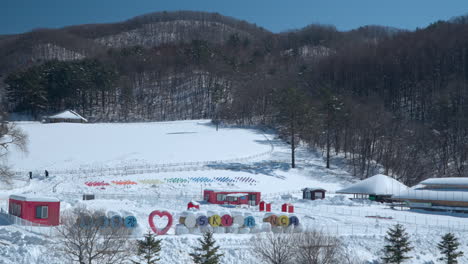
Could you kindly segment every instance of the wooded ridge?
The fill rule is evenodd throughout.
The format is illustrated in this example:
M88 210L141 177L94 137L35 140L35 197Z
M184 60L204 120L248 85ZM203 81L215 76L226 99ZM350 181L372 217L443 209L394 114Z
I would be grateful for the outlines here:
M427 177L442 176L467 176L466 165L468 158L468 51L468 26L466 17L458 17L448 21L438 21L425 28L409 31L377 26L368 26L345 32L328 25L311 25L302 29L276 34L246 22L212 13L181 11L149 14L120 23L76 26L59 29L41 29L18 35L0 36L0 78L4 104L9 112L22 113L37 118L42 115L70 108L95 121L148 121L205 118L240 124L258 124L276 128L295 147L299 142L322 148L328 160L335 154L345 155L356 175L371 176L381 164L386 174L394 175L407 184L413 184Z

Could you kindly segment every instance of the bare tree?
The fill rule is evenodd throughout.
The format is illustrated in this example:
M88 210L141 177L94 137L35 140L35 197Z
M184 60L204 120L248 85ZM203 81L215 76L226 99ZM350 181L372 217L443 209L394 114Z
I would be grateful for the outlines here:
M293 241L293 234L279 234L269 233L265 235L261 234L253 238L253 245L254 243L253 253L260 259L265 263L274 264L285 264L294 263L294 259L292 257L294 252Z
M7 119L6 113L0 109L0 181L10 182L13 175L7 164L5 159L6 159L10 151L10 147L15 147L23 152L27 152L27 145L28 139L26 134L18 127L13 123L8 122Z
M305 93L301 90L295 87L289 87L282 90L277 105L278 103L279 110L277 116L277 121L281 124L283 129L290 138L291 150L291 169L296 167L295 155L295 151L298 146L300 141L299 136L303 130L305 125L308 121L307 119L310 113L307 102Z
M352 251L352 249L342 246L340 251L340 255L339 259L340 259L339 263L346 264L361 264L368 263L364 261Z
M260 234L252 239L253 247L253 252L262 262L272 264L287 264L291 263L298 264L332 264L336 263L355 264L363 263L342 245L338 238L331 236L319 231L314 230L303 233L295 234L278 234L272 233L266 234Z
M296 258L296 263L303 264L326 264L343 263L340 261L341 255L341 245L337 238L327 235L319 231L314 230L299 234L294 236L294 243L296 246L295 254Z
M101 264L122 263L126 263L129 259L129 252L131 252L131 245L128 239L129 231L125 228L114 223L105 223L105 215L102 211L91 212L79 206L75 210L65 213L61 220L61 224L57 229L60 238L59 243L59 248L66 256L70 261L82 264L92 264L97 263Z

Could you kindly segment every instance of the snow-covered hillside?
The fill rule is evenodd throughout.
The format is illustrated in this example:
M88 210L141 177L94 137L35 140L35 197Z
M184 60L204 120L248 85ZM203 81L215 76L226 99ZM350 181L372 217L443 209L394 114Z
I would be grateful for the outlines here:
M290 169L289 162L290 154L289 146L277 139L275 135L260 130L235 128L222 128L218 131L205 120L175 122L124 124L55 124L23 123L19 124L30 135L30 153L26 156L15 152L9 157L16 170L22 172L30 170L37 171L32 181L20 181L19 184L1 192L1 207L6 208L6 199L9 194L33 194L60 198L62 213L78 206L136 215L139 223L138 237L149 228L148 215L154 210L167 210L177 218L191 199L201 200L201 191L206 188L252 189L262 191L262 199L273 203L273 212L279 212L282 202L294 203L296 214L304 225L311 229L319 229L339 237L356 257L368 263L376 263L384 243L385 231L392 225L400 223L407 227L414 247L413 258L409 263L435 263L437 258L436 244L443 233L453 231L461 238L462 250L468 250L468 219L462 215L394 210L380 204L367 201L353 201L342 195L334 195L335 191L343 188L358 180L336 165L327 170L320 153L302 148L298 149L298 168ZM26 226L0 226L0 263L66 263L61 254L44 254L53 251L55 239L51 232L41 235ZM223 263L260 263L248 251L252 246L252 234L214 234L224 254ZM164 238L162 263L191 263L188 254L199 236L193 235L176 236L172 228ZM235 209L201 203L201 211L226 212L239 211L249 213L259 220L263 215L256 207ZM326 200L304 201L300 190L305 187L320 187L328 190ZM96 194L96 200L86 201L80 200L83 193ZM48 169L51 174L47 180L42 174L42 169ZM468 263L468 257L463 257L462 263Z

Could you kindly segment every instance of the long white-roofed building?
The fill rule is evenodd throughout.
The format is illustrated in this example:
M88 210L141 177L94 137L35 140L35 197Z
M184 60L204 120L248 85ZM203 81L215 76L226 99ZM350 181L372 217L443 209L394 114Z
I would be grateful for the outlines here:
M468 211L468 178L448 177L446 178L432 178L424 180L417 185L406 192L393 196L393 199L406 202L410 208L418 208L436 210Z

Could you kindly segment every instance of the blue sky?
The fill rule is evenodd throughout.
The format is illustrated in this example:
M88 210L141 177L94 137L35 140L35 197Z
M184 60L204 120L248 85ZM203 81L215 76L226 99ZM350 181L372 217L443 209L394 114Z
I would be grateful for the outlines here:
M407 29L413 29L426 26L432 22L468 13L468 0L322 0L240 0L234 1L218 0L122 0L3 0L0 6L0 34L9 34L26 32L36 28L54 28L79 24L116 22L128 19L135 16L156 11L189 10L216 12L251 22L274 32L300 28L312 23L332 24L341 30L348 30L364 25L383 25Z

